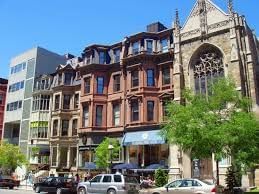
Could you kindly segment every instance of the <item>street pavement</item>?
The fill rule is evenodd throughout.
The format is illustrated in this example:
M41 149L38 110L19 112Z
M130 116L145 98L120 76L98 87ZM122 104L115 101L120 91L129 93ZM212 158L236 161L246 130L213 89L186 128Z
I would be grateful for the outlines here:
M35 192L31 190L16 189L12 190L6 189L0 189L0 194L35 194Z

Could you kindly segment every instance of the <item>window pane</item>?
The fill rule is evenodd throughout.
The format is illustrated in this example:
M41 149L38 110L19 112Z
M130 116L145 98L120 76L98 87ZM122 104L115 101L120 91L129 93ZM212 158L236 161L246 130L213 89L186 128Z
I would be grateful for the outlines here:
M60 107L60 95L56 95L55 98L55 110L58 110Z
M149 121L153 121L154 119L154 101L148 101L147 104L147 120Z
M116 49L115 51L114 49L114 61L115 63L120 62L120 49Z
M78 124L78 120L76 119L74 119L72 125L72 136L76 136L77 134Z
M147 43L147 53L150 54L153 52L153 40L147 40L146 45Z
M135 55L139 53L139 42L134 42L132 46L132 54Z
M71 96L69 95L64 95L63 104L63 109L67 109L65 110L70 109L70 102Z
M122 180L121 175L114 175L114 182L122 182Z
M131 76L132 80L131 79L132 83L132 87L136 87L139 86L139 72L136 70L131 72Z
M115 75L114 78L114 92L120 91L120 75Z
M83 109L83 121L82 124L83 122L83 127L88 127L89 125L89 106L84 106Z
M90 93L90 77L88 78L86 78L85 81L85 93Z
M154 74L154 70L152 69L148 69L147 72L147 86L154 86L155 85Z
M168 52L168 43L167 39L162 39L164 40L161 40L160 44L161 42L161 49L162 53Z
M104 176L103 178L103 182L107 183L110 182L111 182L111 176Z
M102 116L103 106L101 105L97 105L96 108L96 126L102 126Z
M61 135L63 136L67 136L68 135L69 121L67 120L62 120L62 130Z
M119 126L120 124L120 105L118 104L114 104L113 107L113 125L115 126Z
M171 68L167 67L163 69L162 72L162 83L163 85L170 84L170 69Z
M99 94L103 94L104 86L104 78L102 77L97 77L97 93Z
M67 85L71 85L72 81L72 75L73 77L72 73L65 73L65 80L64 84Z
M106 62L106 56L105 52L99 52L99 63L101 64L105 64Z
M58 120L54 120L53 123L53 134L51 135L56 136L57 136L58 126Z
M139 105L138 101L133 101L131 104L131 120L134 121L138 121L139 119Z
M77 109L79 108L79 94L75 94L74 99L74 108Z

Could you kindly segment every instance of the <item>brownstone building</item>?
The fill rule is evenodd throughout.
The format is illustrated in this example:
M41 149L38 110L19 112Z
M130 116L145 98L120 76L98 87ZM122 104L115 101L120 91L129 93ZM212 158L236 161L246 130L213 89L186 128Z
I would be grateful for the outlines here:
M69 56L72 57L68 61L66 65L59 65L53 77L52 90L52 101L53 103L51 112L50 127L50 149L51 157L50 170L50 174L57 174L60 176L67 174L71 172L76 172L78 166L77 164L78 156L77 152L78 148L78 129L80 110L79 108L80 88L81 83L80 76L77 69L77 65L80 59L78 58L72 58L74 56Z
M1 78L0 79L0 140L2 139L3 127L4 114L5 108L6 95L8 83L8 80Z

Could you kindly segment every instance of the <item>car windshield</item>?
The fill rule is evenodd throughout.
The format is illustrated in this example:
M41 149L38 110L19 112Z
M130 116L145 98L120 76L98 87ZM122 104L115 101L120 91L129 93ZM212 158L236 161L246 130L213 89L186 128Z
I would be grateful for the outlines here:
M137 179L134 177L129 176L125 176L125 182L128 183L138 183Z

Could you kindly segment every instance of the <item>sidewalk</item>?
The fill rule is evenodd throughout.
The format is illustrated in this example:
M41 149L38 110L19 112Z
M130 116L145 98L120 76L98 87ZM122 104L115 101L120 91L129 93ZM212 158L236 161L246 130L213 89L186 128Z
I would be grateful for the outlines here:
M25 190L32 191L33 189L31 185L26 185L28 186L24 185L20 185L20 186L16 188L19 190Z

